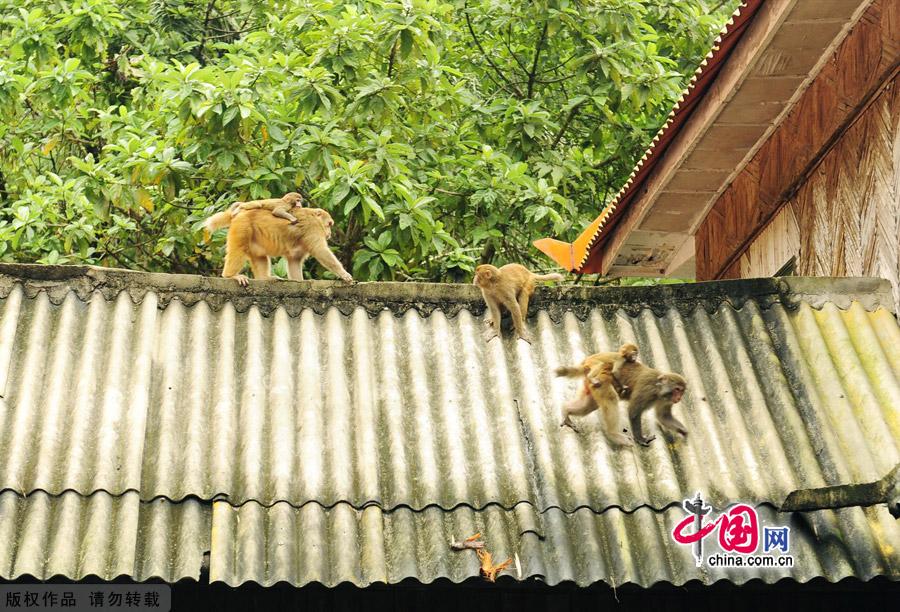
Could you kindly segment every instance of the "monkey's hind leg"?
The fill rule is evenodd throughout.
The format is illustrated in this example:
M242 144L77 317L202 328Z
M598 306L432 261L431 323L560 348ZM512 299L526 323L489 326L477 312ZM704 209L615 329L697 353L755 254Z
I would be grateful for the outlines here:
M621 447L634 445L631 439L623 433L620 424L618 410L618 398L613 387L608 379L609 375L605 373L601 375L604 380L600 385L592 385L589 389L595 403L600 411L606 435L613 444Z
M614 400L613 402L605 406L601 409L603 414L604 425L607 436L615 445L625 447L630 447L634 445L631 439L623 433L618 416L618 402Z
M244 266L245 260L244 253L238 249L228 249L226 246L226 256L222 274L223 278L231 278L237 281L240 286L248 287L249 279L246 275L240 273Z
M561 411L563 419L559 427L567 426L577 433L581 433L572 420L570 416L585 416L597 409L597 405L594 399L590 394L580 392L577 398L563 404Z
M512 317L515 330L519 338L531 344L532 341L525 327L524 316L518 301L510 296L503 304L509 311Z
M523 331L524 329L528 314L529 296L528 292L526 290L522 290L519 294L518 299L518 305L521 316ZM530 344L533 340L526 330L525 335L519 334L519 337L526 341Z
M642 446L649 446L651 442L655 440L656 436L644 437L642 430L641 415L639 412L637 415L629 415L629 419L634 440Z
M271 273L271 263L270 258L264 255L262 256L257 256L251 255L251 266L255 279L262 280L269 280L272 278Z
M303 263L306 257L299 258L295 256L287 256L287 272L289 280L302 281L303 279Z

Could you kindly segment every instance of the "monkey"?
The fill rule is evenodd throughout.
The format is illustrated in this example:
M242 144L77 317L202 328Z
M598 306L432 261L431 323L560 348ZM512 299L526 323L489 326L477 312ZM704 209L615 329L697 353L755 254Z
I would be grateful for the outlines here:
M583 417L600 408L605 432L612 442L619 446L633 446L632 441L622 431L619 420L618 409L618 395L611 372L612 367L615 362L622 359L622 349L618 352L604 352L591 355L576 366L560 366L555 370L556 376L575 377L583 377L583 385L576 398L562 405L562 421L559 427L566 426L578 431L570 416ZM595 382L590 382L587 376L590 372L593 376Z
M532 272L520 264L507 264L500 268L486 263L476 267L473 283L479 287L490 312L490 318L488 323L491 329L485 340L489 341L500 335L501 314L500 305L509 311L518 337L531 344L531 340L526 331L524 321L527 316L529 300L535 290L535 282L540 281L562 281L564 277L558 273L539 275Z
M627 409L632 435L635 441L647 447L656 437L645 438L642 433L641 414L653 406L660 425L669 430L687 436L687 428L672 415L671 406L680 401L686 388L686 380L678 374L662 372L630 359L626 355L636 355L636 348L632 345L623 345L618 352L597 353L588 357L578 366L561 366L556 369L556 375L572 377L585 376L584 385L576 399L564 404L562 410L563 420L560 426L568 426L577 431L570 416L585 416L600 408L607 434L614 442L625 445L632 445L622 433L618 423L617 400L621 397L615 387L612 369L615 363L620 360L619 378L624 395L630 395Z
M618 409L618 396L612 385L602 383L595 386L585 385L579 392L576 398L563 405L562 410L563 419L559 426L567 426L577 432L579 431L571 419L572 415L582 417L588 415L599 407L605 433L612 442L619 446L633 446L632 441L622 431L619 420Z
M327 243L334 222L329 213L323 209L294 207L290 213L297 218L297 223L293 224L259 209L250 210L234 215L229 211L220 212L207 219L205 223L207 230L211 232L224 227L229 227L226 245L226 256L222 276L226 278L233 278L242 286L249 285L249 279L240 273L246 260L250 260L255 279L271 279L271 257L283 256L287 259L288 277L293 280L303 280L302 265L309 254L345 282L352 283L353 279L328 247Z
M612 361L610 369L605 366L610 362L603 361L594 366L587 374L587 378L591 385L596 386L605 383L611 384L620 398L627 399L630 394L630 388L626 385L621 384L619 377L622 366L626 363L637 361L638 349L636 345L629 343L621 345L617 353L617 357Z
M243 202L234 202L229 209L232 216L237 215L239 211L262 209L270 210L274 216L285 219L294 224L298 222L296 217L288 212L295 207L302 207L303 201L303 197L298 192L289 192L280 198L256 200Z
M641 415L648 410L654 408L658 424L668 431L687 437L688 432L685 426L672 415L672 406L681 400L687 386L686 380L680 374L658 370L635 361L622 364L619 376L623 386L632 389L627 409L632 435L639 444L646 446L655 439L655 435L645 439L642 432Z

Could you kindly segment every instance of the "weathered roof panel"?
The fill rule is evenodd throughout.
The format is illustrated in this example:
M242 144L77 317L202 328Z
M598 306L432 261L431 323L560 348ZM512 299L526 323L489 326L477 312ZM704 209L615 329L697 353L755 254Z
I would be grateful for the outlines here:
M223 502L214 503L210 579L235 586L251 580L267 586L281 581L300 586L316 581L330 587L346 581L362 587L374 583L396 583L411 576L426 584L443 577L457 583L478 574L479 564L473 550L453 551L448 543L480 532L496 562L518 557L520 578L537 577L551 585L570 580L583 587L600 581L619 586L629 583L647 587L662 581L680 585L695 579L707 585L723 579L739 584L758 578L769 584L787 577L803 582L822 576L833 582L853 575L866 580L879 575L900 575L900 526L883 507L792 514L788 519L766 505L758 509L760 522L767 525L788 525L791 529L790 549L795 567L749 568L697 567L689 547L676 544L669 534L685 516L681 507L658 512L643 508L629 514L615 508L600 514L584 509L569 514L554 508L540 515L525 503L509 511L493 505L478 512L464 506L448 512L434 507L418 512L403 508L387 513L373 506L358 510L345 503L326 508L312 503L297 509L283 502L267 508L252 502L237 508ZM519 577L514 563L508 575Z
M18 284L5 299L0 326L13 331L4 410L0 417L0 488L18 491L140 493L141 499L224 498L237 505L252 501L263 503L376 505L384 509L528 504L540 509L664 508L701 489L718 505L732 499L779 504L792 489L878 479L900 460L898 406L896 322L884 308L869 312L856 302L844 311L829 303L816 310L808 305L702 303L690 311L657 304L633 311L595 312L582 321L569 311L555 324L544 311L529 321L535 343L481 340L481 319L466 308L456 314L384 311L372 317L359 305L346 317L333 307L320 314L306 307L293 317L279 307L267 318L253 305L242 315L227 302L217 312L201 300L189 307L174 299L162 308L152 291L137 303L124 292L109 300L96 293L85 303L73 291L53 302L45 290L28 297L26 287ZM687 440L631 451L612 450L595 415L582 420L583 434L559 428L559 407L576 392L577 382L553 377L553 368L599 350L611 350L624 341L636 341L647 364L685 374L690 389L677 411L691 433Z
M888 282L869 279L772 279L624 289L542 288L535 297L531 345L506 338L486 343L481 339L483 303L472 285L253 283L248 290L221 279L76 268L0 264L0 504L0 577L160 577L168 581L199 577L204 551L210 551L210 579L229 583L395 583L407 577L461 581L478 573L471 552L450 553L448 541L482 531L496 557L518 553L523 577L536 576L550 582L637 584L762 580L888 576L900 579L897 524L880 508L788 515L772 511L793 488L875 481L900 461L900 336ZM582 434L559 428L559 406L576 392L577 382L553 377L554 366L636 339L644 361L685 374L690 390L676 412L691 430L687 441L658 440L646 449L611 450L594 415L581 420ZM736 570L699 573L687 551L667 537L683 500L699 490L718 511L737 501L759 504L763 519L793 525L798 563L792 571Z
M56 497L38 490L25 497L10 491L0 492L0 577L11 580L27 574L42 581L58 575L78 580L91 575L108 581L120 576L130 576L137 580L160 578L168 582L175 582L183 578L199 579L204 552L209 551L211 508L193 499L174 504L165 500L142 502L136 492L115 496L102 492L86 497L70 491Z

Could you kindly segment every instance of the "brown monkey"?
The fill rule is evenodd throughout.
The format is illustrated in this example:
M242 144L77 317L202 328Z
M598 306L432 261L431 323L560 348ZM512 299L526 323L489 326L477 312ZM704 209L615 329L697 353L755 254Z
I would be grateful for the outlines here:
M623 386L631 388L631 395L627 409L632 435L639 444L647 445L656 437L644 438L641 423L641 415L650 408L654 409L657 421L664 429L687 436L688 432L685 426L672 415L672 406L681 400L686 389L686 380L679 374L662 372L635 361L623 363L619 376Z
M630 395L630 387L621 383L619 375L622 367L625 363L634 362L637 360L638 348L635 344L627 343L620 346L615 358L611 363L611 367L608 367L609 361L601 361L591 368L587 375L588 380L592 386L598 386L601 384L611 384L620 398L625 399Z
M527 316L529 299L534 292L537 281L560 281L564 278L561 274L555 273L541 275L535 274L520 264L508 264L498 268L487 263L476 267L473 283L479 287L490 312L489 326L492 328L485 340L489 341L500 334L501 314L501 306L509 311L518 337L530 343L531 341L525 329L524 321Z
M297 218L288 211L295 207L302 207L303 201L301 194L294 192L289 192L280 198L256 200L243 202L234 202L229 209L232 216L237 215L239 211L253 210L258 209L265 209L271 211L274 216L285 219L293 224L297 223Z
M220 212L206 220L206 227L210 232L223 227L229 227L223 277L236 279L241 286L247 286L249 279L239 272L249 258L255 279L271 279L270 257L284 256L287 260L288 277L293 280L303 280L302 267L304 261L310 255L345 282L353 282L352 278L328 247L327 240L330 236L333 220L328 212L323 209L295 207L290 211L297 219L297 223L293 224L259 209L246 211L235 216L229 211Z
M578 431L570 416L586 416L599 408L603 419L605 432L612 442L621 446L632 446L632 442L622 431L618 411L618 396L611 370L614 363L623 357L621 352L605 352L592 355L576 366L560 366L555 370L556 376L583 377L583 385L575 399L562 406L562 421L560 426L568 426L574 430ZM588 373L593 374L594 382L589 383Z

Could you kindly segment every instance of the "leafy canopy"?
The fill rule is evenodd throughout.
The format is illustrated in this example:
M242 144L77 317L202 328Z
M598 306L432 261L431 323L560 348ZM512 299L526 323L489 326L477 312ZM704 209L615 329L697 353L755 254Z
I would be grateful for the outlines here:
M663 121L738 0L609 0L583 1L455 0L353 1L299 0L0 0L0 187L0 259L49 263L87 263L161 271L215 274L220 270L224 235L204 236L202 220L234 201L274 196L301 188L336 218L335 249L358 279L462 280L478 263L515 261L547 267L530 242L544 235L572 236L596 215L619 188Z

